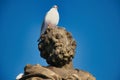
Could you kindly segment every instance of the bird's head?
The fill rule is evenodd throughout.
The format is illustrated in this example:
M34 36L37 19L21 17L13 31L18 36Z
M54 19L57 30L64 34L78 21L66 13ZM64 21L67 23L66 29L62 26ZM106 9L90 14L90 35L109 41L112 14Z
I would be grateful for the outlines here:
M54 5L53 8L58 9L58 6L56 5Z

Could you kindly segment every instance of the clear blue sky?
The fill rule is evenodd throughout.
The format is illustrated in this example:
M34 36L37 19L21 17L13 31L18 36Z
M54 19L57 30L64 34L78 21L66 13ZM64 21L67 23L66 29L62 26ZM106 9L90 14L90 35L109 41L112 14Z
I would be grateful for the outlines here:
M0 79L3 80L15 80L15 78L19 73L23 72L24 66L27 64L36 64L38 63L42 65L47 65L44 59L40 58L38 49L37 48L37 40L39 36L40 32L40 27L42 23L44 17L47 11L55 4L59 6L60 19L59 26L64 26L67 30L71 32L77 43L76 55L73 61L74 63L74 67L80 69L85 70L93 74L97 79L98 80L120 80L120 1L118 0L0 0L0 37L1 35L0 42Z

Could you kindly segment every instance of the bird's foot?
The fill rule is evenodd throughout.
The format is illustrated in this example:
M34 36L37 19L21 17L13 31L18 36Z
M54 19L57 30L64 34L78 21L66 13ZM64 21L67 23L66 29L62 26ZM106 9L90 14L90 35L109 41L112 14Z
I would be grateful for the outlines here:
M50 24L47 25L49 26L47 27L56 28L56 25Z

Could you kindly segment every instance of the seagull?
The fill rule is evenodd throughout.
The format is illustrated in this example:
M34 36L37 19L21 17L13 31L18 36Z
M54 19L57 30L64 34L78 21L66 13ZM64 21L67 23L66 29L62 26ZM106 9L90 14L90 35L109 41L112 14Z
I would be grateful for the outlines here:
M43 22L41 28L41 36L43 34L48 26L56 26L58 24L59 20L58 6L56 5L54 5L46 14ZM40 40L39 38L38 42Z

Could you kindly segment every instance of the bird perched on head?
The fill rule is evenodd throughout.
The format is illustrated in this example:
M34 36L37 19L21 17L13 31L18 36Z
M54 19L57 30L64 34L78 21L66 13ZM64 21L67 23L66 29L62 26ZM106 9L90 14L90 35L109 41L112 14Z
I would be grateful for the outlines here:
M56 26L58 24L59 20L58 6L56 5L54 5L46 14L43 22L41 28L41 34L43 34L48 26Z

